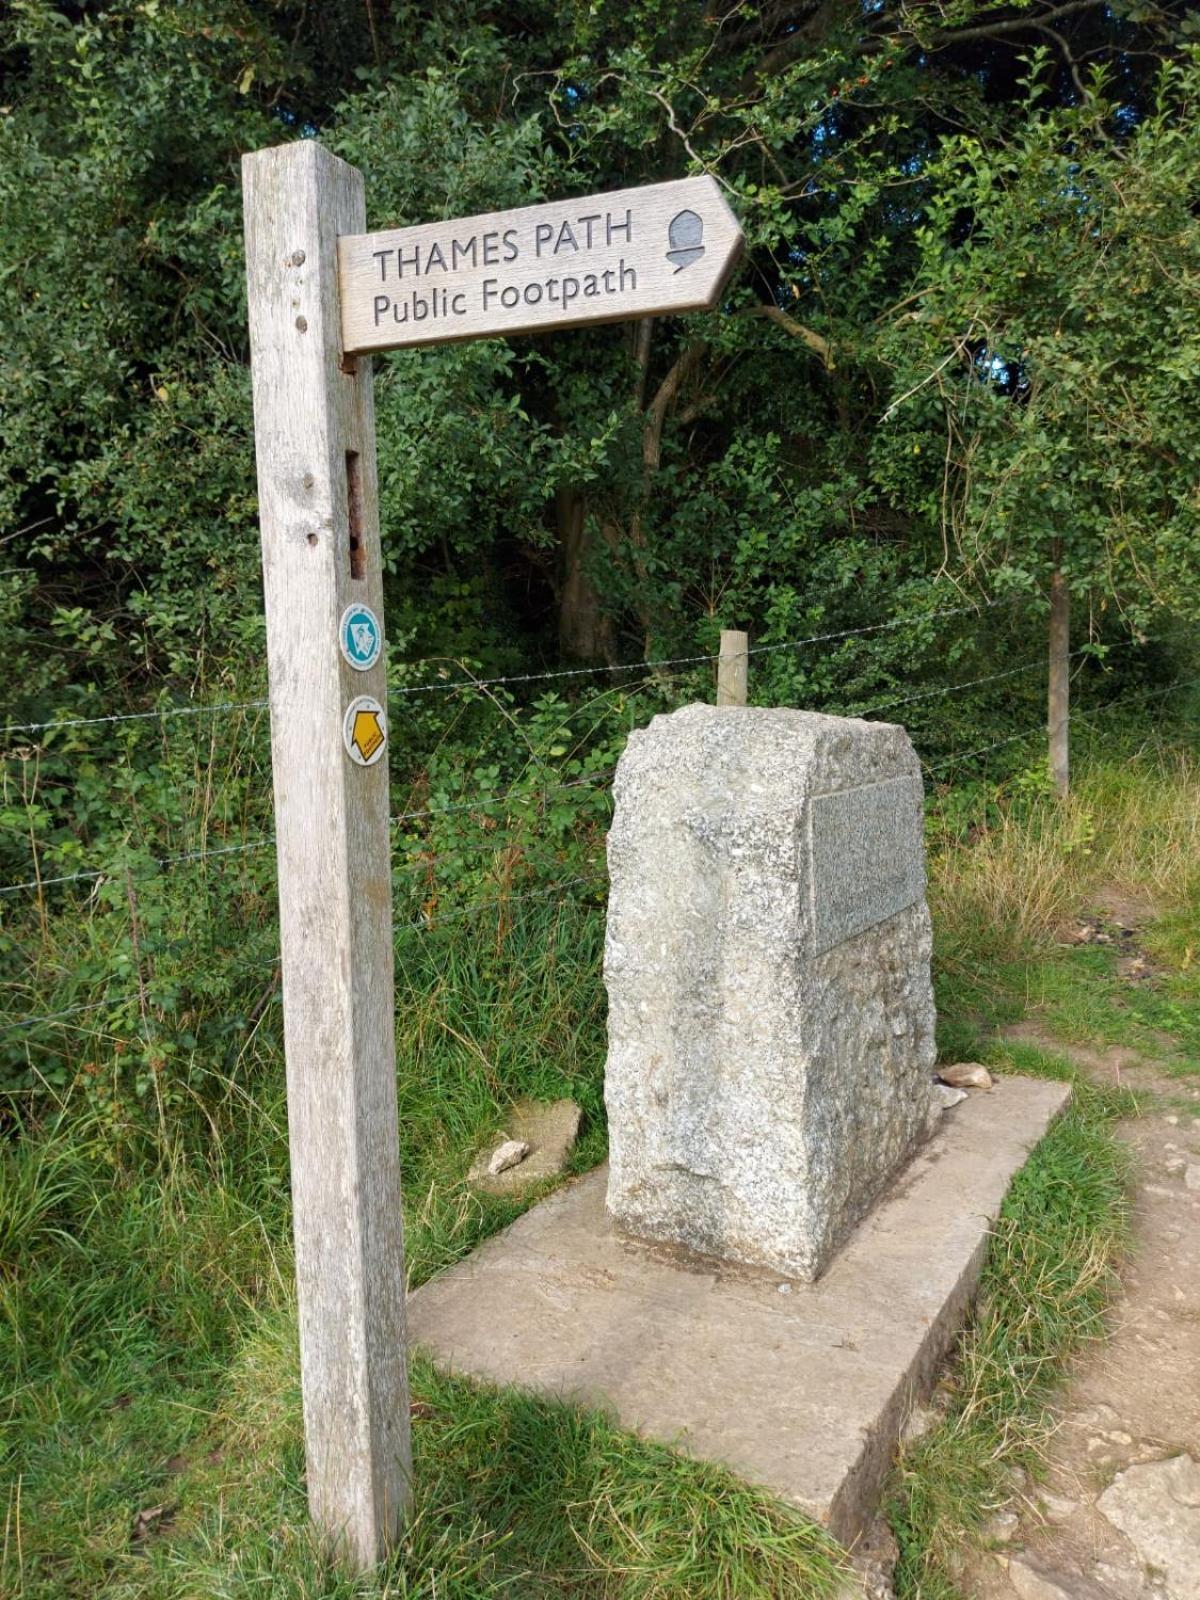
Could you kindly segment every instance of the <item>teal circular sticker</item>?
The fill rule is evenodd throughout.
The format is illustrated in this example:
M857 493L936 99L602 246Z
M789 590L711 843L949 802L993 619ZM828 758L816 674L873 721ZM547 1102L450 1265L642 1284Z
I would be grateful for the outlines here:
M368 671L379 659L383 645L382 631L377 617L367 605L356 603L347 607L343 613L339 629L340 652L351 667L359 671Z

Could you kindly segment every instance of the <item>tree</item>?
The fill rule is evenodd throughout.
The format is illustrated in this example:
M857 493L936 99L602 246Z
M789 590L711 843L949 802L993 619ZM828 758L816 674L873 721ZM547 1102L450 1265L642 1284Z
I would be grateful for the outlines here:
M1153 101L1142 116L1122 103L1102 73L1075 106L1055 106L1046 91L1044 53L1035 56L1028 85L1027 115L1001 146L965 134L946 141L927 170L932 196L918 234L920 260L907 310L888 327L880 346L891 368L890 398L873 448L877 472L915 512L937 522L965 569L998 589L1044 597L1050 620L1050 724L1054 777L1060 792L1067 788L1068 631L1071 602L1088 608L1089 625L1112 608L1136 631L1161 607L1195 615L1200 603L1200 424L1193 399L1200 368L1200 218L1196 206L1200 151L1200 49L1163 68Z
M953 0L937 5L723 0L703 7L605 1L571 10L541 0L490 10L458 0L342 0L317 8L295 0L111 0L89 5L20 0L0 30L7 110L0 116L0 313L5 323L0 502L12 571L0 580L20 717L70 697L174 678L240 678L259 657L256 547L236 163L242 149L318 132L366 170L372 224L393 224L710 170L728 189L750 239L746 266L718 315L388 357L379 377L380 461L394 628L414 654L467 653L501 666L555 653L585 661L694 652L736 621L765 641L927 609L943 552L940 508L878 443L880 419L909 369L919 382L927 327L880 313L906 299L927 269L925 234L946 168L940 157L966 125L987 151L1016 150L1026 113L1021 56L1048 38L1042 104L1069 111L1097 61L1134 121L1145 120L1159 63L1177 49L1185 6ZM913 638L897 633L843 660L770 657L763 689L782 698L875 693L914 671Z

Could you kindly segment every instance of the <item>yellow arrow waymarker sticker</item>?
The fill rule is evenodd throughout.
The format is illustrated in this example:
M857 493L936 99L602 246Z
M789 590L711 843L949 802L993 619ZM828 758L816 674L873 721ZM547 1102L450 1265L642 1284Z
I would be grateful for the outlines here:
M371 766L381 757L385 749L387 733L385 712L381 703L372 696L360 696L352 700L345 712L343 722L343 743L351 759L358 765Z
M383 744L385 737L378 713L372 710L363 709L356 712L352 733L352 745L365 760L369 761L371 757Z

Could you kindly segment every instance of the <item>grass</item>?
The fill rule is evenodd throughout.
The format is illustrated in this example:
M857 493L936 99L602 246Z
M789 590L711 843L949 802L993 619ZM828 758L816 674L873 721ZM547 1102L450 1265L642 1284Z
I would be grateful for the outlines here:
M960 970L969 963L1000 964L1019 962L1052 946L1061 931L1101 887L1150 903L1160 918L1156 934L1159 953L1183 961L1189 948L1199 955L1191 911L1200 899L1200 762L1188 751L1149 749L1128 759L1089 765L1076 775L1070 796L1061 803L1043 794L989 816L982 806L971 832L969 849L954 841L934 851L931 900L939 941L939 963L945 970Z
M311 1535L305 1517L281 1074L273 1015L231 1078L208 1068L188 1079L203 1108L185 1101L170 1137L121 1120L120 1101L101 1095L0 1146L0 1369L12 1377L0 1434L6 1478L0 1592L27 1600L66 1596L451 1596L716 1597L832 1594L843 1556L805 1519L715 1469L622 1435L601 1417L514 1394L481 1393L418 1366L414 1372L417 1508L403 1547L384 1570L360 1581L336 1573ZM597 976L604 919L594 898L512 906L398 948L398 1056L409 1277L416 1284L515 1216L517 1203L475 1195L463 1181L470 1156L515 1095L575 1096L589 1119L575 1159L587 1166L603 1155L603 1011Z
M1098 1092L1063 1063L1025 1051L1019 1070L1074 1080L1074 1100L1015 1179L992 1238L977 1305L939 1396L946 1409L940 1423L900 1455L887 1510L901 1552L894 1585L900 1600L959 1600L957 1580L965 1554L985 1541L987 1521L1012 1500L1015 1467L1036 1475L1052 1426L1051 1403L1068 1361L1084 1344L1103 1336L1105 1310L1116 1287L1115 1268L1127 1241L1127 1156L1113 1134L1115 1118L1135 1107L1131 1095Z
M1090 766L1080 774L1065 805L1040 796L979 828L966 845L956 839L933 854L930 895L935 929L935 963L942 1057L969 1057L996 1027L1031 1013L1066 1042L1099 1046L1122 1044L1155 1056L1171 1053L1168 1070L1184 1075L1200 1071L1200 764L1187 752L1146 751L1126 762ZM1070 945L1081 913L1107 904L1115 894L1146 908L1136 939L1150 966L1149 981L1122 977L1118 945Z
M478 1600L478 1596L714 1596L765 1600L833 1594L842 1568L841 1554L800 1516L742 1486L726 1473L633 1440L596 1414L513 1394L496 1394L438 1375L422 1361L413 1368L415 1502L403 1543L386 1566L369 1580L354 1580L332 1568L305 1524L293 1317L284 1313L261 1325L243 1350L213 1433L223 1441L219 1453L174 1486L177 1509L169 1537L149 1542L141 1560L125 1560L130 1572L121 1594L174 1598L195 1593L346 1596L370 1594L448 1600Z
M272 1600L565 1596L586 1600L735 1600L834 1593L842 1555L803 1518L715 1469L626 1437L598 1415L414 1371L417 1507L403 1546L383 1570L358 1580L335 1573L309 1532L304 1511L278 1011L269 1005L234 1053L171 1061L152 1113L140 1112L112 1039L96 1034L96 1068L0 1143L0 1369L10 1381L0 1414L0 1592L20 1600L270 1596ZM1194 764L1174 755L1085 774L1063 814L1035 796L974 826L966 843L938 842L932 872L943 1053L1060 1075L1070 1068L1033 1051L988 1043L992 1028L1033 1006L1064 1039L1177 1041L1180 1071L1198 1054L1188 1006L1196 996L1198 841ZM590 887L560 902L532 899L399 939L398 1063L410 1280L417 1283L509 1221L517 1204L476 1196L464 1183L470 1157L516 1096L575 1096L586 1112L579 1167L603 1156L602 906ZM951 1595L957 1559L1008 1494L1007 1467L1037 1464L1054 1385L1079 1343L1098 1335L1124 1236L1123 1165L1112 1125L1130 1102L1080 1085L1074 1104L1019 1177L998 1225L979 1307L945 1387L945 1420L901 1458L890 1509L901 1546L900 1593L935 1600ZM1061 947L1059 930L1103 883L1151 895L1160 915L1145 938L1156 971L1136 986L1121 979L1112 950Z

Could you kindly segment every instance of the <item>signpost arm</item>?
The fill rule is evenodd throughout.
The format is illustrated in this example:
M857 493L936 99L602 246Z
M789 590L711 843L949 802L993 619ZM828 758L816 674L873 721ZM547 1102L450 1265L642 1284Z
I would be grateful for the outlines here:
M343 719L356 697L386 707L384 659L358 671L339 646L339 627L347 606L368 606L383 627L371 359L342 361L336 239L365 230L362 175L310 140L246 155L243 168L248 297L268 655L279 888L287 1087L308 1495L313 1520L356 1566L374 1565L395 1540L408 1506L411 1462L404 1329L404 1277L395 1074L388 781L381 716L360 713L362 761L343 742Z

